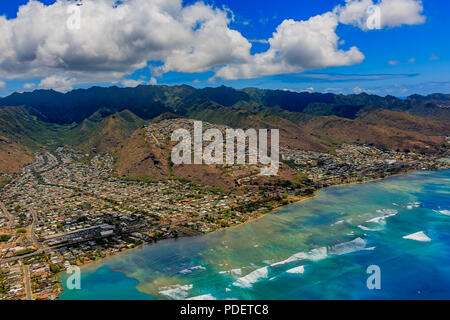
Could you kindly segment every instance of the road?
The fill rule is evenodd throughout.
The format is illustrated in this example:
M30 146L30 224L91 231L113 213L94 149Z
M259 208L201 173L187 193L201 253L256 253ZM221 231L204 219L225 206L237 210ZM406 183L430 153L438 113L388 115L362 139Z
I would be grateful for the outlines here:
M30 277L30 270L29 265L27 265L23 264L22 260L20 260L19 263L22 267L23 265L24 277L24 281L26 293L26 299L28 300L32 300L31 282Z
M0 260L0 264L5 263L7 263L34 256L40 254L44 252L50 252L53 250L50 248L44 248L46 249L41 249L31 253L24 255L20 256L16 256L8 258L2 259Z
M159 141L153 133L151 133L152 136L158 145L159 144L161 143Z
M39 250L43 249L43 246L39 241L35 233L35 229L38 222L38 220L36 212L32 209L31 210L33 220L31 228L31 232L30 232L32 240L34 244Z
M9 211L8 211L3 202L0 201L0 208L3 212L4 216L8 218L9 221L8 224L9 229L13 229L14 223L14 219L12 215L10 215Z

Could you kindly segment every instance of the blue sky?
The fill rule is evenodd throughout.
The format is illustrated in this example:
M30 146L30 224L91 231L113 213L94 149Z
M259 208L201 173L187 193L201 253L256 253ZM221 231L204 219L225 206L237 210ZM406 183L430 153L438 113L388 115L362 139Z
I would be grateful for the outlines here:
M305 91L344 93L366 92L382 95L390 94L403 97L414 93L427 94L435 92L450 93L450 65L449 61L450 47L447 33L450 28L450 22L446 15L450 9L450 1L424 0L421 15L426 18L424 23L403 23L398 26L384 26L379 30L364 30L353 24L340 23L334 31L339 38L339 49L346 51L354 46L364 55L363 59L352 58L352 62L334 66L315 67L304 61L294 66L280 67L273 72L254 71L251 76L223 77L217 76L217 70L229 64L234 66L235 62L219 62L213 66L197 65L191 68L184 68L185 63L178 56L173 59L181 66L168 67L162 72L155 72L155 66L169 66L172 60L163 60L166 53L159 59L150 54L148 60L141 56L125 67L126 61L121 62L116 71L113 67L104 72L103 66L93 65L89 57L77 57L77 66L55 67L52 61L49 66L42 66L49 58L18 64L26 67L18 67L11 72L6 57L2 63L0 52L0 97L14 92L54 87L62 91L95 85L109 86L113 84L122 86L151 83L172 85L187 84L198 87L226 85L237 88L252 87ZM201 2L235 17L226 28L238 31L242 38L239 43L250 42L251 48L248 57L252 58L269 50L270 44L266 42L286 19L297 21L308 21L311 17L332 11L339 3L343 7L346 1L311 1L289 0L269 1L205 0ZM5 15L8 22L15 20L19 6L28 4L28 0L0 1L0 15ZM299 42L297 49L294 40L282 38L290 45L290 54L304 50L305 43ZM187 8L198 1L185 0L182 7ZM55 1L41 0L44 5L53 5ZM20 37L20 31L11 32L11 37ZM64 56L55 58L66 61L73 61ZM247 69L239 64L236 68L241 71ZM48 41L40 33L39 41ZM229 50L225 47L220 47L218 52ZM214 35L206 43L214 41ZM93 31L96 25L89 25ZM148 63L142 65L142 58ZM198 55L204 54L198 49ZM80 62L87 65L80 67ZM33 32L28 36L33 38ZM199 47L205 44L199 42Z

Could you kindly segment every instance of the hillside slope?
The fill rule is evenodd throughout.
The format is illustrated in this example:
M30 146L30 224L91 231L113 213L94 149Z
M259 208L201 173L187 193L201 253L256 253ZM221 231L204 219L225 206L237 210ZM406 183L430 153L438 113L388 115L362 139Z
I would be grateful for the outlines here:
M282 147L323 152L331 152L342 143L374 145L383 149L431 153L435 153L446 147L444 136L450 136L450 121L449 96L440 94L425 96L415 95L402 100L392 96L382 97L365 94L343 96L331 94L289 92L278 90L264 90L252 88L241 90L225 87L197 89L183 85L179 86L139 86L135 88L94 88L72 91L64 94L49 90L39 90L22 94L16 93L0 100L0 170L0 172L17 172L25 164L30 162L34 151L66 145L81 149L115 153L117 157L117 172L121 175L145 175L157 178L174 176L230 186L233 179L215 178L223 174L211 166L197 170L197 166L182 168L174 168L169 165L169 149L147 145L139 130L152 119L162 120L165 115L200 120L218 125L224 125L234 128L280 128L280 143Z

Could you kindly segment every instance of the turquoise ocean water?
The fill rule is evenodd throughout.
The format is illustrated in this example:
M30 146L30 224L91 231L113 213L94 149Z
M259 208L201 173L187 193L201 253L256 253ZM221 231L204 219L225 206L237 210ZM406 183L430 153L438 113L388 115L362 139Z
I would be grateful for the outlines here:
M321 191L317 197L285 208L251 223L203 236L162 241L82 268L81 290L64 289L60 299L253 299L450 299L450 170L433 172L418 172L374 182L329 188ZM367 268L373 264L380 268L381 290L367 289ZM64 287L67 274L60 277ZM412 239L402 238L411 235Z

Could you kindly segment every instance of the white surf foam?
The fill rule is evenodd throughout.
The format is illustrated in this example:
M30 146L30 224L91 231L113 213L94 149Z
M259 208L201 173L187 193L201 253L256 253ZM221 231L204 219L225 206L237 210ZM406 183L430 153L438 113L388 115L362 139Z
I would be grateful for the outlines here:
M273 266L282 265L292 262L303 260L309 260L314 261L321 260L327 257L327 248L325 247L320 247L322 248L317 248L312 250L308 253L302 252L297 253L293 255L287 259L279 262L273 263L271 264L272 268Z
M240 276L238 277L242 276L242 270L239 268L235 269L230 270L231 275L236 276Z
M272 267L282 265L293 262L304 260L316 261L324 259L328 257L328 254L341 255L357 251L364 250L366 246L367 242L362 238L358 237L351 241L339 244L332 246L329 250L325 247L317 248L312 250L308 253L302 252L297 253L282 261L277 262L270 265Z
M381 223L388 218L389 218L398 214L398 211L394 209L380 209L382 210L378 210L375 212L383 214L382 216L371 219L366 221L366 222Z
M331 224L331 226L339 225L344 223L346 221L342 220L338 220L340 221L336 221L335 223Z
M268 266L261 268L254 271L247 275L236 280L233 284L233 286L235 286L243 288L248 288L252 287L254 283L258 282L260 280L268 277Z
M186 269L180 271L179 273L184 274L192 273L193 271L200 270L206 270L206 268L200 265L196 266Z
M242 270L239 268L235 269L234 269L226 271L220 271L219 274L229 274L236 277L240 277L242 274Z
M273 263L271 264L272 268L274 266L281 265L292 262L302 260L307 259L307 254L303 252L301 252L293 255L285 260L279 262Z
M183 269L185 270L181 270L179 273L183 274L187 274L193 272L189 269Z
M349 242L347 242L341 243L331 247L329 251L332 254L337 255L341 255L363 250L365 249L367 242L363 239L359 237Z
M176 300L182 300L187 298L189 294L188 295L188 291L192 289L194 285L191 284L187 285L178 285L163 287L160 288L159 293L160 294Z
M292 274L303 274L305 270L304 267L305 266L298 266L300 267L296 267L288 270L285 272Z
M326 247L320 247L322 248L317 248L310 251L307 257L307 259L312 261L316 261L324 259L328 256Z
M195 266L189 269L193 270L206 270L206 267L199 265L197 266Z
M362 225L358 225L358 229L359 228L365 231L378 231L378 229L372 228L374 229L366 227Z
M192 297L185 300L218 300L215 297L210 294L204 294L206 295L202 295L194 297Z
M431 238L430 238L422 231L415 233L402 237L405 239L414 240L416 241L427 242L431 241Z
M420 207L420 202L412 202L408 203L406 207L408 210L412 210L414 208Z

